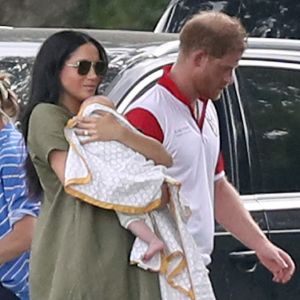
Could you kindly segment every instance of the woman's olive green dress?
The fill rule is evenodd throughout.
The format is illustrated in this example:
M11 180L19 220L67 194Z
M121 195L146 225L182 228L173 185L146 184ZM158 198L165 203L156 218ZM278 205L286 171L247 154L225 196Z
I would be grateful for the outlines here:
M68 144L64 137L63 129L67 121L71 116L64 108L51 104L38 104L32 112L29 126L28 143L29 151L44 191L44 198L33 241L30 268L30 284L31 300L149 300L161 300L157 274L142 270L128 264L128 257L134 238L131 233L121 227L117 218L113 211L101 209L85 203L66 194L62 185L48 163L49 155L52 150L68 150Z

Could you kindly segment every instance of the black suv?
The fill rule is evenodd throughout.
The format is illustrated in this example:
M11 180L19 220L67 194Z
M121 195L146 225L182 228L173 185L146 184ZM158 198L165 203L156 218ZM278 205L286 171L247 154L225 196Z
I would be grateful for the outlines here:
M286 38L300 38L300 24L299 20L300 12L300 2L296 0L229 0L225 1L213 0L171 0L155 29L155 32L179 32L185 22L194 14L200 11L211 10L222 11L232 16L236 16L241 20L250 36L257 37Z
M222 138L222 147L225 158L227 176L240 192L245 205L261 228L272 241L288 251L294 258L296 265L300 265L300 157L299 153L300 145L300 41L284 39L249 38L249 47L244 54L235 75L234 84L224 90L221 101L217 102ZM128 105L153 85L162 74L162 68L166 65L174 63L178 49L178 34L164 34L129 32L87 31L104 44L108 51L110 60L108 75L100 90L114 100L120 113L126 111ZM300 290L300 272L298 268L293 279L287 285L273 284L271 274L258 263L254 252L247 249L221 227L217 224L215 235L215 249L212 257L213 263L209 266L216 295L218 300L299 300ZM7 29L0 31L0 70L5 69L15 75L14 88L27 102L29 75L33 60L42 40L55 30Z

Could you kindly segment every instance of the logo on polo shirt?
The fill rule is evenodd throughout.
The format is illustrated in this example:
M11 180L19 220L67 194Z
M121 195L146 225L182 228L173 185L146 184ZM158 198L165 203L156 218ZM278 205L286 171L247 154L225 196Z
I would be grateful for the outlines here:
M190 132L190 128L189 125L185 124L184 124L180 127L175 129L174 132L175 136L177 136L178 137L183 135L189 132Z

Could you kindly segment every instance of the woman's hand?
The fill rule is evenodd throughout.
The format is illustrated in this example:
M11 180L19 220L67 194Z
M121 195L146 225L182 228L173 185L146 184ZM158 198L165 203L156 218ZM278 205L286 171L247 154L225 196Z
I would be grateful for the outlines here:
M121 137L125 129L117 120L111 113L99 111L96 116L82 117L76 117L76 121L77 123L75 131L77 135L85 136L88 137L81 142L84 144L96 141L110 141L115 140L119 141L122 139Z

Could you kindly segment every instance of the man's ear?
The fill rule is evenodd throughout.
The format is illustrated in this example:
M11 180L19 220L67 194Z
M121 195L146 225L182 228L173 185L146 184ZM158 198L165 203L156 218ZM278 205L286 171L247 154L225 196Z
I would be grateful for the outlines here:
M206 52L204 50L200 49L198 50L197 50L192 53L192 57L194 65L197 67L201 66L203 64L203 60L206 56Z

